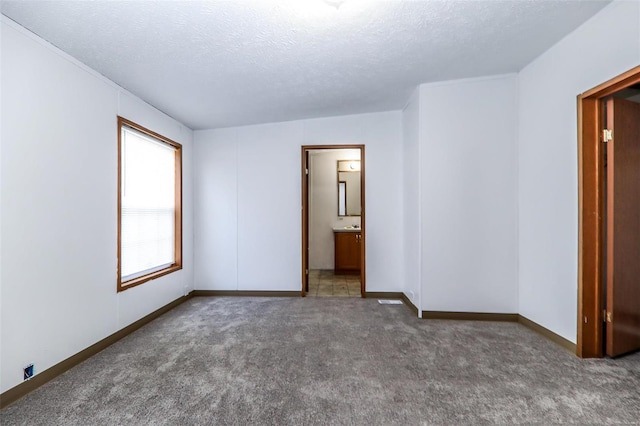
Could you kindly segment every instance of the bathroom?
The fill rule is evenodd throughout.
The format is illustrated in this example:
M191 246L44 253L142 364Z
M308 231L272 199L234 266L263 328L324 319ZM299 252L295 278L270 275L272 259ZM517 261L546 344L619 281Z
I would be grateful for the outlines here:
M317 149L309 150L308 170L309 242L309 289L306 296L361 297L361 254L360 245L362 241L361 168L361 149L339 148L337 149Z

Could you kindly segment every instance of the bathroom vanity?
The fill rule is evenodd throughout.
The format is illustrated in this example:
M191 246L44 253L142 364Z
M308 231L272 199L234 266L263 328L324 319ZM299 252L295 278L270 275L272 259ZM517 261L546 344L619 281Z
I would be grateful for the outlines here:
M361 265L361 242L362 236L360 228L334 228L335 256L335 274L359 274Z

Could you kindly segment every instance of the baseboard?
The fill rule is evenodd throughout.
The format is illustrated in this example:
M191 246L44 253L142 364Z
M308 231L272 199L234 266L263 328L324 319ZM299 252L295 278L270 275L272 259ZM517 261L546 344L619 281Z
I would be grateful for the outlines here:
M418 309L411 301L405 293L401 293L401 298L407 307L413 312L415 316L418 316Z
M30 379L0 394L0 409L2 409L75 366L91 357L150 322L176 307L192 297L193 292L188 295L180 298L162 307L118 331L70 357L35 375Z
M557 344L566 349L573 354L577 354L577 348L576 344L555 333L550 330L531 320L521 315L518 315L518 322L524 326L534 331Z
M402 297L403 293L399 292L365 292L365 298L391 299L402 299Z
M194 290L191 296L198 297L224 296L247 297L301 297L301 291L264 291L220 290Z
M0 394L0 409L7 406L75 366L96 354L150 322L176 307L192 297L205 296L243 296L266 297L300 297L300 292L292 291L240 291L194 290L189 294L170 303L149 314L137 321L36 375L31 379L20 384ZM571 352L576 355L576 344L519 314L489 313L449 312L439 311L422 311L422 319L429 319L466 320L481 321L503 321L516 322L534 331ZM392 292L367 292L364 297L371 298L400 299L417 315L418 310L404 293Z
M432 311L422 311L422 318L425 319L459 320L482 321L493 321L514 322L518 322L519 314L499 313L487 313L465 312Z
M564 348L575 355L578 347L572 342L531 320L519 314L490 313L457 312L435 311L422 311L422 319L464 320L477 321L497 321L516 322L530 329Z

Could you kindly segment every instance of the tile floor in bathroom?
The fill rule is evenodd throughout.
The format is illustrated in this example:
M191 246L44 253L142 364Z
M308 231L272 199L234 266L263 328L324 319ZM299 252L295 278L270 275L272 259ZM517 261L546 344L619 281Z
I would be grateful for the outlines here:
M359 275L336 275L333 270L310 270L309 279L309 291L307 296L312 297L361 297L360 284L360 279Z

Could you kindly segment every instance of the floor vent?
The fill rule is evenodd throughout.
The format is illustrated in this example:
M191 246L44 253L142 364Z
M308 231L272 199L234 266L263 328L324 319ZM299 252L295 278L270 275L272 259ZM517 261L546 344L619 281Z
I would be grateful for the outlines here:
M403 304L402 300L394 299L379 299L378 302L382 305L401 305Z

